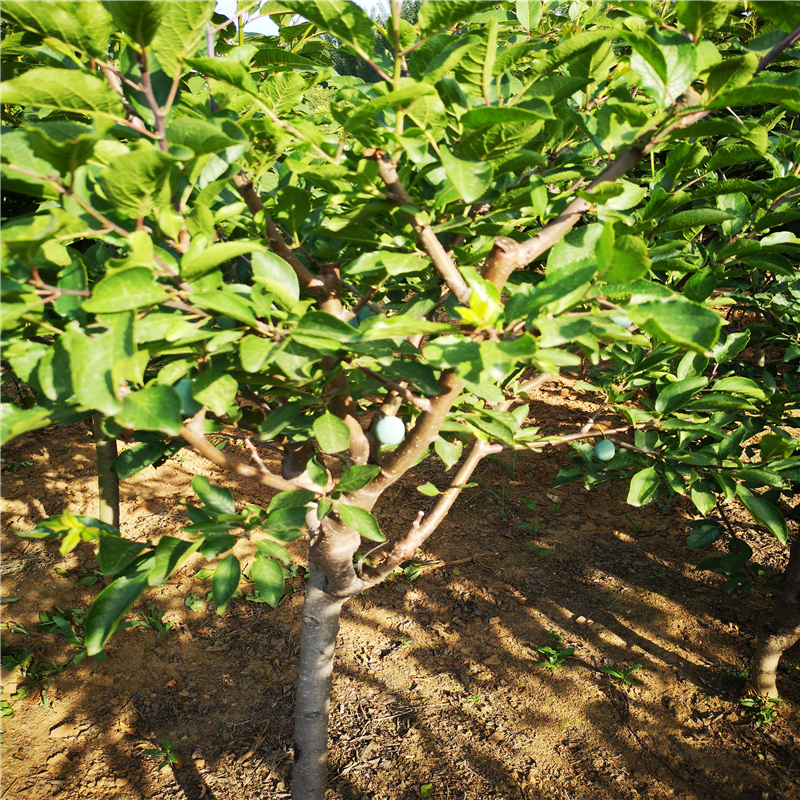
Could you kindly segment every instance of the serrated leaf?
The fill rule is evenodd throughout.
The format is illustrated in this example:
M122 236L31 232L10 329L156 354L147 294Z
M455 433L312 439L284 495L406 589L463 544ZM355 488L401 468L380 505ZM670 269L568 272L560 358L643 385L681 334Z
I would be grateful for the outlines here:
M292 561L291 555L287 549L278 543L263 538L256 543L258 551L263 556L280 560L284 565L288 566Z
M98 550L98 561L100 568L104 575L109 576L117 575L144 551L149 545L131 541L117 536L101 536Z
M331 454L347 450L350 443L350 432L346 424L340 419L329 412L326 412L315 420L312 427L314 434L323 452Z
M359 533L363 537L372 541L381 542L385 541L385 537L381 531L377 520L369 511L354 506L350 506L343 503L338 503L337 512L343 524Z
M485 194L492 184L493 170L491 163L485 162L463 160L455 157L446 147L442 145L440 151L442 163L448 178L463 200L467 203L473 203Z
M218 514L235 514L235 506L233 496L229 489L212 485L206 477L202 476L195 476L192 481L192 488L206 508L213 513Z
M198 550L202 543L202 539L192 542L168 536L162 536L157 545L152 558L152 566L148 579L149 585L154 586L163 584L192 554Z
M370 483L370 481L380 473L380 467L376 465L356 465L351 467L345 472L337 483L336 490L344 494L357 491Z
M98 115L116 120L125 119L125 112L119 97L107 83L92 74L69 69L46 68L30 70L15 78L0 83L0 101L4 104L27 105L56 109L63 112L87 115Z
M273 608L277 606L284 594L284 571L278 562L257 552L250 569L250 576L255 584L260 596Z
M765 526L782 544L786 544L788 540L788 532L786 520L780 510L771 503L756 495L742 485L737 485L736 494L752 517L756 522Z
M670 413L680 408L708 384L708 380L702 376L698 376L674 382L670 384L661 391L656 399L654 406L656 412L662 415Z
M134 430L162 432L174 436L179 434L182 423L179 394L171 387L154 384L139 391L130 393L123 398L122 409L114 417L115 421L124 428Z
M213 576L211 586L212 595L218 610L223 608L235 593L238 587L241 575L241 568L238 558L231 553L216 565Z
M151 565L151 558L142 555L96 597L90 609L84 625L85 633L85 643L87 654L91 656L99 654L123 617L137 600L148 585L148 576Z
M647 504L656 499L660 483L659 477L654 468L649 467L639 471L632 477L626 502L632 506L639 507Z

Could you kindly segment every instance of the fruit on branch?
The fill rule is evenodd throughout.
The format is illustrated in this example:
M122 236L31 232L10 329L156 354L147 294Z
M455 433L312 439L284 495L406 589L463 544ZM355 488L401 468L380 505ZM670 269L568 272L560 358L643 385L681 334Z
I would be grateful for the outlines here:
M394 416L390 417L382 417L376 424L374 431L376 437L381 444L386 445L397 445L404 439L406 431L403 422L397 417Z
M606 439L602 439L595 444L593 453L596 458L601 461L610 461L614 457L616 450L614 443Z

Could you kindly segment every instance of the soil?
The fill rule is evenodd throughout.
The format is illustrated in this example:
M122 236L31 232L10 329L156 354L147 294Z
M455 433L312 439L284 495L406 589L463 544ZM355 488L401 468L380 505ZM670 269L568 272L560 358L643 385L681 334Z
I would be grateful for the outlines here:
M681 497L637 509L625 504L626 486L608 482L587 493L581 482L550 489L557 471L570 463L567 447L485 463L418 559L426 563L413 581L403 575L353 600L345 608L337 656L330 730L329 800L434 798L599 800L609 798L796 798L800 793L800 652L784 656L779 683L782 699L776 721L759 727L740 701L754 638L768 615L774 597L760 584L745 595L724 594L722 576L693 569L709 552L688 551L684 538L695 509ZM3 670L4 695L14 713L3 718L2 799L84 798L226 800L289 797L293 701L303 580L301 569L277 609L250 600L251 584L217 616L198 559L142 598L130 620L161 614L173 626L165 637L149 627L130 627L111 638L106 661L86 659L68 666L79 649L38 627L40 611L86 609L103 586L90 544L62 559L54 542L18 538L13 534L66 509L89 516L98 513L92 438L86 423L26 435L3 449L3 598L19 598L4 605L3 658L34 648L27 679L17 670ZM267 503L269 495L183 450L157 470L148 468L122 484L122 532L138 542L180 533L195 473L232 489L237 502ZM384 496L376 512L388 537L400 535L433 502L414 487L445 480L436 465L423 463ZM536 395L531 417L551 432L576 430L594 409L571 401L567 389L549 383ZM766 566L783 569L788 552L769 535L730 509L729 520ZM542 666L541 646L575 650L552 670ZM159 750L169 738L177 765L160 768ZM626 684L600 671L602 667L625 670L638 666ZM243 540L236 553L245 558L253 545Z

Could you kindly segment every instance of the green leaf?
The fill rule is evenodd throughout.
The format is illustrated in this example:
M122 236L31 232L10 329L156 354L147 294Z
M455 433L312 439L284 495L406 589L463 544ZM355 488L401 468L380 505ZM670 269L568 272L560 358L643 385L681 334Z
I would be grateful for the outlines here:
M435 451L442 461L447 472L457 463L461 456L463 449L463 444L460 440L456 440L452 443L439 436L434 443Z
M206 477L202 476L195 476L192 481L192 489L207 509L217 514L235 514L235 506L233 496L229 489L212 485Z
M701 208L680 212L666 216L664 220L657 228L657 233L661 234L680 231L718 224L729 219L733 219L734 215L727 212L712 208Z
M314 483L315 484L322 487L326 486L328 479L328 471L319 462L316 457L311 459L310 459L307 465L307 469L309 476Z
M676 15L682 26L691 34L693 38L697 43L703 30L716 31L720 29L727 18L737 7L737 2L726 2L703 0L680 0L675 4Z
M160 64L165 74L173 77L186 57L195 53L199 45L205 45L205 36L206 24L210 21L216 5L215 0L181 0L181 2L165 2L160 25L152 41L152 50L157 53Z
M158 284L152 271L144 267L127 269L104 278L96 284L91 297L82 303L82 308L91 313L113 313L141 308L146 306L158 304L169 300L171 296Z
M211 583L211 590L214 601L219 611L223 609L237 590L241 575L241 570L238 558L232 553L217 564Z
M81 405L89 409L100 411L108 416L112 416L122 407L115 395L112 379L112 369L115 358L115 346L114 331L109 331L98 336L86 336L76 327L69 327L63 341L68 351L73 387Z
M93 0L49 0L49 2L15 2L10 0L3 3L3 17L13 20L19 27L63 42L73 49L84 52L93 57L105 57L112 31L111 19L101 4Z
M741 394L746 396L765 401L767 396L762 387L757 383L751 379L734 376L717 381L714 385L714 391L729 392L735 394Z
M471 16L481 10L491 7L492 4L478 0L426 0L419 5L418 17L421 30L424 36L430 36L443 29L450 29L457 23Z
M107 576L113 576L119 573L148 548L147 544L138 543L116 536L101 536L98 549L98 563L103 574Z
M206 406L219 416L224 416L230 406L234 403L238 389L238 384L235 378L218 368L212 366L199 374L195 380L192 389L192 396L199 403Z
M262 539L257 542L256 545L259 553L265 557L279 559L284 565L288 566L292 561L291 555L285 547L270 540Z
M720 523L713 520L707 520L703 519L692 522L690 532L687 537L686 544L691 549L701 549L709 546L715 542L724 532L724 528Z
M284 571L278 562L257 552L254 558L250 571L250 576L255 584L260 596L273 608L277 607L284 594Z
M100 173L100 183L107 198L120 214L131 219L140 219L148 215L155 204L155 196L161 189L167 180L175 162L172 157L153 147L129 152L112 159L107 167Z
M291 309L299 298L299 283L294 271L290 265L282 259L272 253L255 251L252 257L253 280L262 285L287 309Z
M246 253L266 253L266 248L257 242L247 241L233 241L213 244L193 253L185 255L181 261L181 276L188 281L195 280L210 272L221 264Z
M350 118L348 128L357 125L367 120L371 120L385 110L401 108L406 109L417 99L426 95L436 95L435 87L427 83L413 83L383 95L357 108Z
M152 560L146 556L141 556L97 596L90 609L84 625L87 655L93 656L99 654L123 617L137 600L148 585L148 576Z
M296 418L304 405L301 401L290 401L270 412L266 419L259 425L259 436L263 439L267 440L271 439L275 436Z
M709 383L703 376L689 378L671 383L661 391L656 399L654 406L656 412L661 415L668 414L680 408Z
M28 71L13 79L4 81L0 85L0 101L4 104L14 104L56 109L62 112L101 116L116 120L125 119L125 112L119 97L106 82L92 74L69 69L60 69L47 67Z
M626 310L630 319L646 332L666 343L681 346L706 355L710 355L721 326L721 319L715 312L677 297L668 299L632 304Z
M699 481L695 481L690 488L690 498L699 512L705 516L711 513L716 506L716 496L710 491Z
M626 502L632 506L639 507L647 504L655 500L658 494L660 483L659 477L654 468L650 467L639 471L632 477Z
M341 419L327 411L315 420L312 427L315 436L323 452L330 454L340 452L349 448L350 440L350 432L347 426Z
M385 541L385 537L380 530L377 520L369 511L354 506L350 506L343 503L338 503L337 512L343 524L359 533L363 537L369 540L379 542Z
M216 315L226 317L256 327L258 323L249 302L232 291L219 290L219 291L197 292L193 294L191 302L198 307L214 312Z
M529 31L536 27L541 17L542 3L540 0L516 0L515 7L515 14L521 26Z
M755 495L742 485L737 485L736 490L737 495L751 516L756 522L765 526L782 544L786 544L788 540L788 530L786 521L781 511L771 503Z
M484 195L491 185L493 176L493 169L491 163L487 162L464 161L453 156L443 144L440 148L440 153L443 165L448 178L465 202L472 203Z
M164 442L139 442L121 452L114 462L113 467L120 480L125 480L159 460L165 453L168 445Z
M153 564L148 577L148 582L150 586L160 585L167 581L172 574L195 552L202 546L203 539L199 539L194 542L190 542L170 536L162 536L157 545L153 557Z
M182 423L180 397L173 387L154 384L139 391L130 393L123 398L122 409L114 417L117 423L125 429L161 432L174 436L179 434Z
M437 496L441 493L437 487L429 482L423 484L416 487L417 491L424 495L429 497L433 497Z
M354 3L337 0L315 0L311 3L307 0L282 0L281 5L314 23L321 29L330 33L343 44L349 46L355 53L363 58L372 56L375 44L374 31L372 22L365 12Z
M150 44L158 31L167 3L160 0L137 0L137 2L129 2L125 0L104 0L104 5L110 14L115 25L139 45L146 46Z
M337 483L336 490L344 494L357 491L370 483L370 481L380 473L380 468L376 465L356 465L349 468L342 476Z

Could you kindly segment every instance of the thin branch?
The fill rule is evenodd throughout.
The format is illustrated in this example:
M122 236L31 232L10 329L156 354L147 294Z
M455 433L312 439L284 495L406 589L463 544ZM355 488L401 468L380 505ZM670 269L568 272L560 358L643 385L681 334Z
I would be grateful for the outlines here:
M502 451L503 446L476 440L469 454L452 480L450 487L439 498L433 510L423 522L421 516L417 519L404 537L397 542L384 561L375 567L367 567L364 571L366 576L363 581L365 589L378 584L393 571L399 564L412 558L416 551L435 530L447 514L467 483L478 464L485 456Z
M529 239L519 243L507 237L497 237L493 248L482 270L482 277L498 286L502 286L514 270L525 267L563 238L592 207L592 203L582 198L575 198L558 217ZM700 103L700 96L690 88L676 104L677 118L661 129L653 128L643 134L600 173L587 187L588 192L601 183L618 180L675 130L689 125L710 114L707 110L681 112Z
M9 164L5 166L9 169L33 178L49 182L56 191L74 201L88 213L104 225L109 231L113 231L127 238L132 234L114 223L95 209L79 196L72 193L63 183L60 178L49 176L44 176L12 164Z
M214 464L241 476L253 479L264 485L279 491L292 491L298 488L294 481L287 480L273 473L266 468L258 469L237 460L227 455L218 449L208 441L202 431L202 423L205 413L205 406L189 423L182 426L178 434L199 453Z
M110 66L105 64L100 64L100 69L106 80L111 87L119 96L123 106L130 119L129 120L134 127L143 132L147 131L146 130L144 122L127 99L123 91L119 74Z
M470 289L463 277L429 225L420 221L416 215L406 210L402 211L412 225L423 247L452 292L460 303L466 304L469 299ZM372 156L377 162L380 176L387 188L389 198L401 207L413 205L413 201L398 178L395 163L383 157L382 151L374 151Z
M798 26L761 58L755 71L756 74L763 70L779 55L787 49L796 41L800 38L800 26Z
M283 239L279 231L269 216L253 185L242 173L238 173L232 179L234 185L253 216L263 211L266 221L266 234L272 250L292 267L301 286L313 293L325 288L324 283L309 271Z
M164 111L159 105L154 93L147 64L146 54L143 54L140 59L140 66L142 81L143 93L154 116L156 129L158 137L160 149L164 152L168 152L169 148L167 140Z
M357 361L353 361L354 365L365 374L376 380L383 385L395 391L409 402L422 410L426 411L430 409L431 403L429 399L416 397L406 386L391 380L380 374L364 366Z

